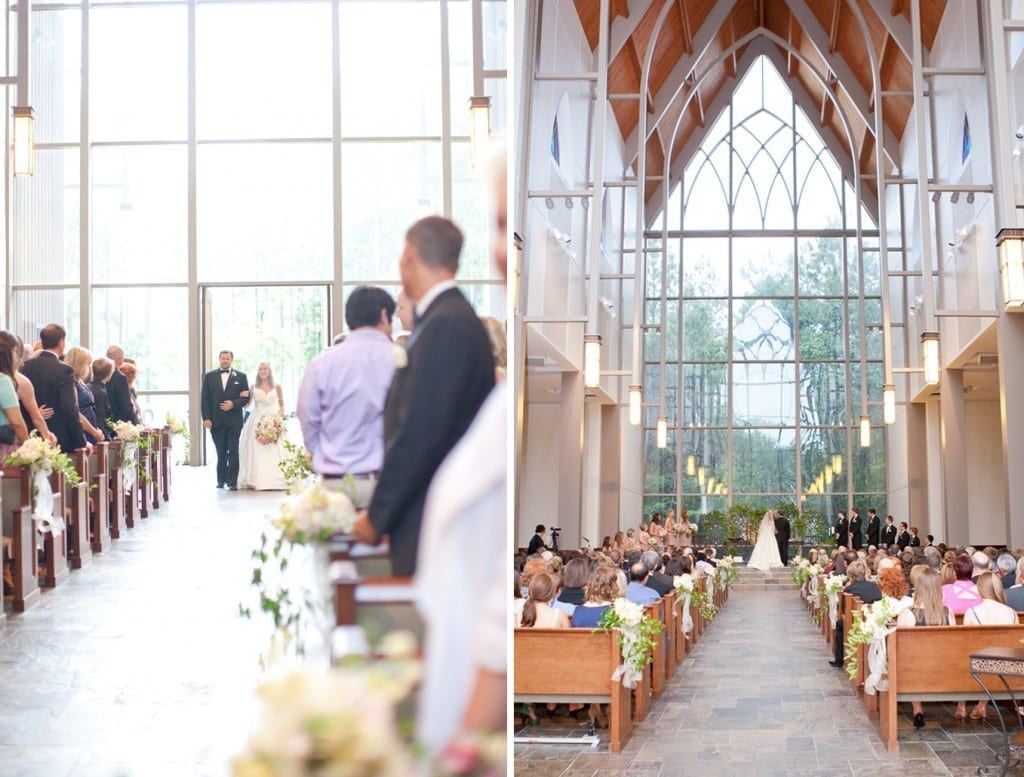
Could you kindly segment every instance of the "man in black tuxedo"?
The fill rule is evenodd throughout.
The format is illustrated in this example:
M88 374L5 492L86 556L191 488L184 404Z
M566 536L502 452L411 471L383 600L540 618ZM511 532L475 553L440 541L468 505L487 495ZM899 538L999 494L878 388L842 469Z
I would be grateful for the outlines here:
M834 535L836 539L837 547L849 547L849 523L844 510L838 510L838 519L833 531Z
M74 371L70 365L64 364L61 360L66 347L66 330L58 324L49 324L40 331L42 350L37 356L23 363L21 370L32 383L37 404L53 408L53 416L47 420L48 429L56 435L59 446L63 452L70 453L76 449L88 447L81 425ZM31 419L26 419L29 430L33 428Z
M892 515L886 515L886 523L882 533L882 544L888 548L892 548L896 544L897 538L897 530L894 524L894 519Z
M791 530L791 526L789 521L781 511L776 511L774 521L776 531L775 535L778 545L780 558L784 566L788 564L788 553Z
M387 534L394 576L410 576L415 570L424 501L435 471L465 432L495 384L495 364L488 335L475 311L454 283L464 236L450 220L429 216L416 222L408 231L399 265L403 288L409 298L416 300L414 330L407 344L408 365L396 371L385 405L385 452L383 466L369 510L358 518L353 533L357 540L374 543Z
M910 543L911 537L908 531L908 526L906 522L900 522L899 527L899 531L896 538L896 543L901 553Z
M867 535L867 543L869 547L872 546L879 547L880 535L880 521L874 508L869 508L868 512Z
M246 374L232 369L233 355L231 351L224 350L219 353L220 368L204 374L201 392L201 411L204 428L210 430L217 455L217 486L236 490L239 467L239 443L243 422L243 407L248 401L250 393Z
M139 420L133 406L127 377L120 371L125 359L125 353L122 347L118 345L110 345L107 350L107 357L114 362L114 371L107 385L108 410L112 421L127 421L133 424L138 424Z
M862 523L858 507L852 508L849 523L849 535L850 547L855 550L860 550L862 547L862 536L861 529Z

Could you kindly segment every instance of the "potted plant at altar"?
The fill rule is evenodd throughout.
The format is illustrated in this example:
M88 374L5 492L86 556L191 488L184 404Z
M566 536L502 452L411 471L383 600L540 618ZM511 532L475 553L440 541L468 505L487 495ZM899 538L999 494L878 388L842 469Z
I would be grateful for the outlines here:
M255 562L251 582L259 597L259 610L270 617L274 627L269 655L265 657L265 663L293 652L297 655L319 654L318 659L329 659L331 634L334 626L333 589L329 574L329 542L334 534L351 532L356 516L355 508L347 495L327 488L318 480L283 502L278 514L271 522L271 531L261 533L260 544L251 554ZM245 617L252 617L252 607L242 604L239 613Z

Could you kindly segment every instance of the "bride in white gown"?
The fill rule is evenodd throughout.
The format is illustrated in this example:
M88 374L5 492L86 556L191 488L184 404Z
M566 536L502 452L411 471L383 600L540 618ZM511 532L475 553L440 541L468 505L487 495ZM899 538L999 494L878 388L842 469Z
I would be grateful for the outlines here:
M269 364L262 361L258 367L257 378L252 390L251 413L242 431L239 452L239 487L257 490L286 490L286 484L278 463L285 457L282 434L276 442L262 443L257 439L257 429L261 418L267 415L283 413L284 405L281 386L275 384Z
M773 511L769 510L764 516L759 527L755 546L747 566L764 571L777 567L783 567L777 543Z

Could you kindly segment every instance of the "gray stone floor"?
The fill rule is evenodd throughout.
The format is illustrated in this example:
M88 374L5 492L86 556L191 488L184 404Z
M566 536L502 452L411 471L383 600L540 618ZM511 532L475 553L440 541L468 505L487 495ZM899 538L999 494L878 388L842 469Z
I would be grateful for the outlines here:
M85 570L72 571L69 580L54 590L44 590L41 603L25 614L8 615L6 627L0 627L0 775L103 777L219 776L229 774L228 758L238 751L253 720L252 690L258 677L258 657L266 630L237 616L238 603L249 595L250 553L282 494L217 491L212 470L176 468L172 500L103 553Z
M634 777L786 775L955 775L1000 774L995 750L1002 746L1002 737L993 723L954 721L954 705L926 704L927 727L916 732L911 725L909 705L901 705L900 754L889 755L842 672L829 666L827 647L792 588L782 591L735 591L694 650L689 654L643 724L638 726L623 753L608 753L606 735L596 749L578 745L515 745L515 774L542 777ZM526 733L534 735L560 735L581 730L576 725L544 720ZM1017 766L1010 773L1024 774Z

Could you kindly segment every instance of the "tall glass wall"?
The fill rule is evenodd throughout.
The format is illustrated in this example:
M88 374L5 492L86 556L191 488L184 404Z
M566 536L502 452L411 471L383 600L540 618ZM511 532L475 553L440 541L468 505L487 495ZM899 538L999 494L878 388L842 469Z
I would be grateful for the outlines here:
M744 507L800 506L813 534L837 510L853 505L885 512L885 439L880 406L883 380L879 258L876 227L858 203L833 156L770 62L762 58L740 83L729 106L707 134L673 194L659 227L648 233L646 265L645 352L645 514L679 504L699 519L713 511L741 513ZM656 446L656 427L663 388L669 433L666 448ZM860 447L859 423L866 397L872 428L871 447ZM663 366L660 327L664 316L665 337Z
M251 371L262 359L293 362L292 375L344 327L339 315L349 290L360 283L378 283L397 293L404 231L416 218L436 212L452 217L467 235L460 277L479 312L504 317L504 291L489 260L487 211L478 174L471 170L468 107L473 91L472 0L294 0L247 2L129 0L115 3L33 4L30 99L37 116L36 176L13 180L9 257L10 308L5 325L31 342L51 320L66 323L70 340L100 352L116 341L139 362L138 384L149 419L161 422L167 409L184 416L193 379L221 347L235 349L238 366ZM238 311L250 325L238 342L204 342L201 323L218 317L203 309L203 288L249 286L311 287L309 305ZM505 0L482 0L483 84L492 101L491 129L499 135L505 126ZM321 335L317 343L279 328L303 314ZM229 299L291 300L296 294L231 294Z

